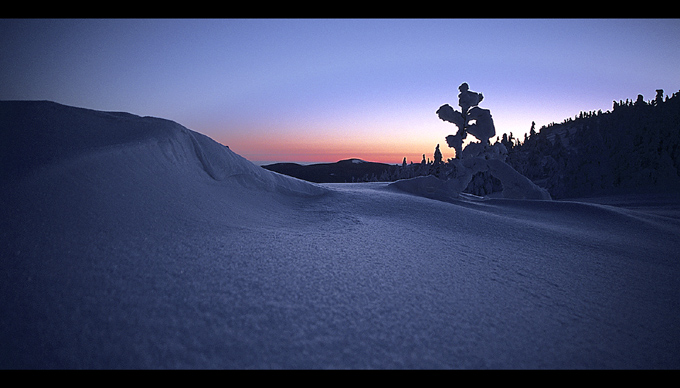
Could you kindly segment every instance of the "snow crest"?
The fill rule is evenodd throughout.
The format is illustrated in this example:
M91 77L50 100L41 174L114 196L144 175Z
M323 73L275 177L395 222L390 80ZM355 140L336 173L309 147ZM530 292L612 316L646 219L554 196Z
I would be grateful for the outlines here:
M0 158L0 163L4 166L0 176L0 180L16 180L38 169L76 159L114 151L127 152L136 148L137 154L133 157L126 155L130 169L143 170L155 175L161 169L173 169L182 170L186 173L201 174L200 170L215 181L235 181L242 185L260 188L268 191L302 195L318 195L328 191L321 186L266 170L254 164L206 136L188 129L173 121L151 117L142 117L120 112L105 112L66 106L46 101L0 101L0 121L3 125Z

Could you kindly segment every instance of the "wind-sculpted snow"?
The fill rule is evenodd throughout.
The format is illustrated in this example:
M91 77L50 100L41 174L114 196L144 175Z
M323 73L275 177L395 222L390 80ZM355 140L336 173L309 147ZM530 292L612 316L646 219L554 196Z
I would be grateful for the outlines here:
M307 195L323 194L324 188L264 170L231 151L226 147L203 135L190 130L172 121L150 117L142 117L120 112L104 112L66 106L46 101L10 101L0 103L0 122L2 126L2 136L0 160L3 166L1 179L16 179L38 168L48 165L55 165L78 158L90 158L97 154L103 155L120 150L124 153L135 149L140 154L136 156L126 155L130 168L147 171L153 174L159 168L177 169L189 174L198 166L214 180L236 179L243 184L264 188L269 191L276 190Z
M64 111L53 106L55 112L41 116L42 130L24 124L38 119L2 110L3 137L22 150L0 156L14 169L3 173L0 192L3 216L0 220L0 345L0 368L118 368L122 369L181 368L253 369L260 368L548 368L677 369L680 365L680 340L677 319L680 314L680 223L677 213L664 213L663 209L678 209L678 197L669 197L651 211L633 200L620 207L607 203L492 199L470 196L428 198L428 185L414 185L422 191L409 193L387 183L313 185L262 171L225 147L169 121L123 114ZM101 140L87 135L100 127ZM135 127L116 132L123 122Z

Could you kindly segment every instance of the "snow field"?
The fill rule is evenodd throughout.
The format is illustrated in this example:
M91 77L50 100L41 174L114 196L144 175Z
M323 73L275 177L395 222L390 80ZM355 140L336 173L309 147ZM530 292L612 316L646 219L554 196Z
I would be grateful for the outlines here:
M261 169L210 139L164 120L40 105L30 108L43 126L28 143L22 136L35 122L19 122L1 103L3 134L15 143L27 144L12 158L39 161L2 176L0 200L6 212L1 221L3 269L0 336L4 349L0 356L1 368L288 368L388 368L609 368L676 369L680 364L678 318L680 311L679 218L659 210L678 206L674 197L647 212L646 208L584 202L428 197L384 183L314 185ZM108 119L109 137L102 138L100 117Z

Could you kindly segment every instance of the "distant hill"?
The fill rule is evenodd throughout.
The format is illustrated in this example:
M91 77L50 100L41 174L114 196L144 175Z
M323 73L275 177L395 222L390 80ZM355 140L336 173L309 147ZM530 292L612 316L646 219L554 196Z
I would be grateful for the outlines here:
M363 181L376 180L392 165L383 163L369 162L358 159L349 159L331 163L323 163L308 165L303 165L295 163L276 163L262 166L263 168L310 182L319 183L349 183L359 181Z

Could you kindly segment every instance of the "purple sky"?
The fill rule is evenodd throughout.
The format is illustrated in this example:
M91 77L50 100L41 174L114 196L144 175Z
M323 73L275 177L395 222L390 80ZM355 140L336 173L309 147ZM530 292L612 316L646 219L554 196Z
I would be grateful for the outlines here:
M26 20L0 19L0 100L50 100L73 106L167 118L209 136L252 161L334 161L352 157L399 164L404 157L418 162L424 153L430 156L439 143L445 158L454 156L443 138L456 131L455 125L440 121L434 113L441 104L457 105L458 84L466 82L485 97L480 106L491 110L498 134L511 132L521 137L535 120L537 128L591 110L611 110L613 100L635 99L639 93L651 101L659 88L669 95L680 90L680 19L493 19L487 20L465 19L283 19L202 19Z

